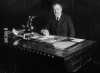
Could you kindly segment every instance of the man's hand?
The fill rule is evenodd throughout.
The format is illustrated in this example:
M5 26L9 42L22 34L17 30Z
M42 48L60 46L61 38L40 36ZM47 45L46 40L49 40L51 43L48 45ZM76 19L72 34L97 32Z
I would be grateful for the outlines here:
M47 29L42 29L41 32L42 33L44 34L42 35L49 36L49 31Z

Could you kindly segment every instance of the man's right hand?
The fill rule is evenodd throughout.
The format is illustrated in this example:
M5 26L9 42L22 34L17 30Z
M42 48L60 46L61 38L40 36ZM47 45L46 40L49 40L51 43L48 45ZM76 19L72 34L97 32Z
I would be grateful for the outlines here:
M41 32L42 33L44 34L42 35L49 36L49 31L47 29L42 29Z

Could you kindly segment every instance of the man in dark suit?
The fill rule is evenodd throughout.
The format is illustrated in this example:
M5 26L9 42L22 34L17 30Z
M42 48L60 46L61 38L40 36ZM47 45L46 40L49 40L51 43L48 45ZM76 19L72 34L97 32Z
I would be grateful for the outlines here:
M70 36L74 37L75 36L75 32L73 24L71 20L71 17L67 15L66 15L61 11L63 11L62 8L63 8L61 4L57 3L53 4L52 8L53 6L53 15L51 14L49 18L49 20L47 26L47 30L43 30L41 31L45 34L49 34L63 36Z

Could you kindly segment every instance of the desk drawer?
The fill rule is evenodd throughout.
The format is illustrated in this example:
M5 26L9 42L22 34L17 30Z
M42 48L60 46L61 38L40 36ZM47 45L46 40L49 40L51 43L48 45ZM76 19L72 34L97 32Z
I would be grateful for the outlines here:
M65 60L65 67L68 69L66 70L73 72L71 71L76 71L80 69L80 68L86 64L87 64L88 59L89 61L90 55L89 57L88 53L84 53L84 54L77 55L73 54L75 55L69 57L69 59Z

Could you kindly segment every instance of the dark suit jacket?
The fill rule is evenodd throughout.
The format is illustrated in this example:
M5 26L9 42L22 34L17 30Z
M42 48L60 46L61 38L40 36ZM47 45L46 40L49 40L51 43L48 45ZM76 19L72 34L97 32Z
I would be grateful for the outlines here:
M70 36L74 37L75 36L75 32L73 24L71 20L71 17L67 15L63 14L62 15L59 21L58 22L55 18L55 16L51 16L48 18L50 18L48 22L47 29L49 30L50 34L62 36Z

